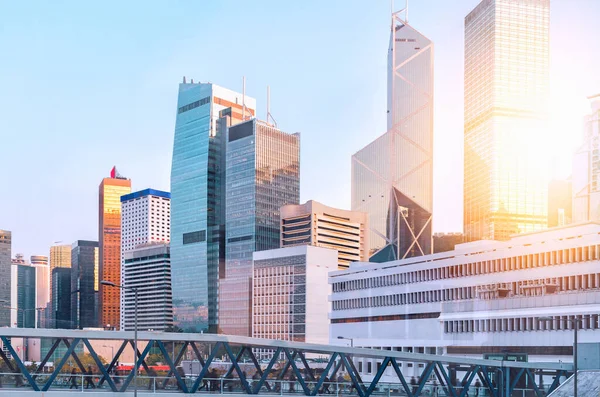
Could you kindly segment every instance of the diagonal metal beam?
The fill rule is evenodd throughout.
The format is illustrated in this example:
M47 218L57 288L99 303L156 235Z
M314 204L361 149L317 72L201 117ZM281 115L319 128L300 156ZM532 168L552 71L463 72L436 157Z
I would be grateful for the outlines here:
M121 345L117 352L112 359L110 364L109 365L106 369L106 373L110 374L116 364L117 363L120 356L127 345L128 341L124 340ZM103 382L107 380L106 376L103 375L99 382L98 383L98 387L102 386Z
M203 379L206 375L211 364L222 344L222 342L217 342L213 348L201 370L199 374L190 391L190 393L196 393Z
M255 356L252 350L249 346L246 350L246 352L255 366L256 373L258 373L260 379L263 375L263 372L258 361ZM266 386L269 391L271 391L271 386L267 383L266 382ZM252 385L251 387L252 391L254 391Z
M414 394L415 397L420 395L424 387L432 372L435 365L435 362L429 362L424 369L421 375L420 381L418 385L417 389Z
M247 347L243 346L242 347L238 353L235 357L235 362L239 364L240 361L243 355L246 350L246 348ZM235 369L233 365L231 365L226 372L224 376L224 378L226 378L231 375L231 374L234 370Z
M442 363L438 362L434 364L434 371L436 375L443 387L447 390L446 394L451 394L449 395L453 397L457 397L456 390L452 384L452 382L449 377Z
M66 363L69 357L74 352L74 348L76 347L80 340L79 338L75 338L72 343L68 348L65 354L59 363L55 368L53 372L47 381L44 385L41 391L47 391L50 387ZM63 342L67 342L64 339Z
M363 386L359 381L353 368L349 365L349 361L351 361L351 357L349 360L344 353L339 353L340 357L343 362L346 369L351 378L353 385L356 390L359 397L365 397Z
M356 368L354 364L352 355L348 355L347 358L348 364L353 371L358 381L362 388L363 394L366 389L364 385L364 383L361 377L360 373Z
M300 384L306 396L310 395L311 392L307 386L302 376L295 363L294 356L292 356L287 348L284 348L283 350L292 368L292 371L296 378L296 379ZM296 350L295 353L297 352Z
M549 389L548 394L549 394L557 388L560 384L560 377L564 375L566 376L566 373L563 371L557 371L553 381Z
M160 340L156 340L156 344L157 344L164 357L167 364L170 368L169 373L173 373L176 379L179 386L184 393L188 393L188 389L185 381L181 378L180 374L176 370L176 362L173 362L165 348L164 343Z
M50 349L44 358L39 365L34 375L33 374L33 379L36 379L40 372L41 370L42 372L46 364L56 349L60 344L61 340L60 338L57 338L52 345Z
M280 346L275 352L270 361L267 367L263 373L262 373L258 383L254 386L252 394L258 394L264 383L270 392L271 388L267 381L266 385L265 382L269 375L274 365L277 361L279 357L282 352L282 348Z
M472 366L470 370L468 371L466 376L468 376L466 382L463 382L464 385L461 392L460 397L464 397L468 396L468 392L473 380L477 374L477 371L478 373L480 367L478 365L476 366Z
M153 340L150 340L144 349L142 354L138 356L133 369L127 377L124 382L122 387L121 388L120 392L124 392L126 391L134 376L135 372L135 370L139 368L139 366L143 363L145 363L145 358L150 350L153 344ZM134 348L134 352L135 354L135 350ZM139 354L139 350L138 353Z
M542 397L543 395L536 382L535 379L534 375L531 372L529 368L525 369L526 376L531 380L532 385L537 397Z
M387 368L387 367L390 362L390 359L391 358L387 357L383 360L381 365L377 371L375 376L371 382L370 386L367 389L365 393L365 397L369 397L376 387L384 372Z
M205 362L203 358L201 353L195 343L196 342L190 342L189 344L192 348L197 358L201 365L202 366L206 365L205 364Z
M186 349L189 344L190 343L186 341L176 357L174 363L174 369L170 369L165 379L164 380L162 385L162 389L165 389L170 377L171 377L182 359Z
M413 396L412 391L410 388L403 375L395 358L392 358L391 361L392 366L405 390L406 394L410 397L412 397Z
M16 372L15 368L12 365L12 364L8 358L5 354L1 348L0 350L0 356L4 361L7 365L11 372ZM35 380L35 377L34 378Z
M509 396L513 391L524 372L524 370L522 367L520 370L512 381L509 385L510 388L508 392L509 392ZM509 368L506 372L510 374L510 369Z
M96 353L87 339L83 339L83 343L87 348L90 354L94 360L97 366L103 375L106 379L110 387L113 392L117 392L118 391L112 379L104 366L100 360ZM93 380L89 379L92 383L93 385ZM98 387L101 385L98 383Z
M16 364L21 373L25 376L33 390L36 391L40 391L40 390L34 379L31 376L29 372L21 360L16 353L14 349L11 344L6 337L2 336L0 338L2 341L4 346L8 349ZM14 376L20 376L19 374ZM16 375L16 370L15 373Z
M496 387L495 389L489 376L488 369L487 367L482 367L481 370L480 379L481 377L482 382L492 394L492 397L498 397L498 391ZM482 373L483 375L483 379L481 375Z
M228 355L232 361L232 365L235 369L238 375L241 384L243 388L247 394L251 394L251 391L245 376L238 363L236 360L236 357L231 349L228 342L224 342L223 345ZM245 350L244 346L241 350ZM242 353L244 352L239 352Z
M315 383L316 379L313 372L308 363L303 353L304 352L298 351L298 355L300 358L305 368L307 374L311 381Z
M288 360L282 369L282 370L279 376L278 375L278 379L283 379L285 375L290 367L291 366L289 356L288 358L286 354L286 359ZM291 357L294 361L297 355L296 351L294 351Z
M71 355L78 366L79 367L82 374L87 372L86 371L85 367L83 364L80 359L75 352L75 348L76 348L78 343L75 343L75 341L73 341L74 345ZM70 345L66 337L63 341L67 348L70 348Z
M146 362L145 361L145 357L144 360L142 360L141 364L148 375L149 372L150 374L150 369ZM135 345L133 340L130 340L128 341L134 351L135 351ZM151 349L155 342L153 340L149 340L148 343L150 345L150 349ZM138 349L136 353L136 355L139 359L140 356L140 353Z
M327 377L332 366L335 362L336 359L338 355L338 353L333 353L326 367L322 373L312 392L311 391L311 396L316 396L319 392L324 382L326 377ZM331 378L330 376L330 381L333 382L337 382L335 381L337 380L333 379L333 374Z

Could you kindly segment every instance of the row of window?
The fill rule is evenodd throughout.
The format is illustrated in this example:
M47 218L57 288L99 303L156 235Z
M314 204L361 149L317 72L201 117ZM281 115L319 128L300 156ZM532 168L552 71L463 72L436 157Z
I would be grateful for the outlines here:
M566 249L556 250L531 254L527 254L505 258L501 258L448 266L432 269L419 270L402 273L341 282L333 282L333 292L339 292L399 285L477 275L533 268L594 260L598 260L600 256L600 245L593 245Z
M600 289L600 273L594 273L581 275L519 281L519 282L500 283L491 285L471 286L428 291L414 292L340 300L332 303L333 310L344 310L377 307L442 302L480 298L485 299L495 299L519 296L538 296L570 291L582 291L594 289Z
M568 330L573 330L577 322L578 328L584 330L593 330L600 329L600 314L588 314L584 315L554 316L542 319L538 317L524 317L493 319L462 320L454 321L444 321L444 333L470 333L481 332L485 333L496 332L510 332L543 331Z

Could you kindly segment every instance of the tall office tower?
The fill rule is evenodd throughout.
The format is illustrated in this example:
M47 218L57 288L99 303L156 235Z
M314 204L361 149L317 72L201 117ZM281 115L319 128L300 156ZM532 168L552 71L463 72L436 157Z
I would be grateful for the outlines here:
M71 317L71 268L55 268L52 272L51 301L50 326L57 329L74 329Z
M286 204L299 204L300 184L299 162L300 150L300 133L289 134L256 119L252 119L228 128L226 151L226 256L225 271L220 280L219 301L219 331L225 334L251 336L251 300L252 256L253 252L276 248L280 246L280 208Z
M235 124L254 114L256 100L210 83L186 83L185 78L179 89L171 174L171 236L171 262L175 324L186 331L207 331L216 332L218 313L218 287L219 273L224 271L225 251L224 183L225 129L228 124Z
M121 208L120 197L127 194L131 193L131 181L118 174L114 166L109 178L104 178L101 183L99 189L99 278L120 285L121 277ZM118 329L120 320L120 289L113 287L108 287L101 284L99 288L99 298L100 326Z
M366 262L369 258L368 251L369 247L368 240L368 213L343 210L326 206L318 202L311 200L304 204L298 205L286 205L281 208L281 248L286 247L304 245L316 246L333 249L338 252L338 268L343 269L348 268L351 262Z
M8 305L12 308L17 308L18 304L18 285L19 265L29 264L29 262L25 259L23 254L17 253L14 258L11 259L11 277L10 281L11 289L11 296L10 301ZM15 327L17 326L17 319L19 312L15 309L11 309L10 320L10 324Z
M11 302L11 258L12 254L11 249L12 245L11 238L11 232L6 230L0 230L0 301L4 302L0 306L0 327L11 327L11 313L10 304L5 302Z
M36 268L28 263L25 262L17 264L17 322L17 328L35 328L36 320Z
M173 310L171 280L171 266L169 245L157 242L138 245L135 249L124 252L123 275L123 285L132 288L138 288L138 329L149 331L165 331L173 328ZM122 298L121 321L121 329L127 331L133 331L135 326L135 292L125 290Z
M464 243L464 234L455 232L456 233L435 233L433 236L433 244L434 246L433 253L447 252L455 249L456 245Z
M34 255L30 257L30 264L35 268L36 276L36 308L44 308L50 300L50 272L48 256L38 255ZM40 322L36 314L36 323Z
M548 227L564 226L571 223L572 219L572 183L570 178L564 180L558 179L554 179L549 182L548 189Z
M157 243L168 244L170 240L170 193L152 189L146 189L121 197L121 221L122 225L121 246L121 269L122 285L129 287L137 286L140 290L139 294L140 298L153 300L157 293L159 301L165 296L169 296L169 306L170 326L172 322L171 281L170 275L160 275L161 280L154 280L151 278L159 274L155 272L141 272L142 266L138 263L127 263L127 258L132 259L127 253L141 246L145 246L150 243ZM121 290L121 329L125 329L123 324L129 317L124 310L128 309L133 315L133 295L125 290ZM161 271L167 268L170 274L170 259L165 266L161 263L160 267ZM157 311L164 309L164 306L160 306L153 302ZM132 327L134 323L130 323L128 329ZM144 329L160 329L147 327ZM138 261L141 256L135 256ZM159 289L166 288L165 292ZM147 270L153 269L151 265ZM165 328L164 324L161 329Z
M511 234L541 230L547 226L547 165L543 159L546 137L549 69L549 12L550 0L484 0L465 17L464 142L464 231L467 241L483 239L507 240Z
M71 319L74 328L78 329L98 327L98 311L99 271L99 243L95 241L76 240L72 245L71 272L70 285L71 293L70 297Z
M587 98L590 100L592 112L584 120L585 124L583 142L576 152L573 158L573 173L572 177L573 201L573 220L575 223L600 220L600 157L598 154L600 151L600 93Z
M371 231L369 237L371 261L379 262L416 256L430 254L432 249L432 216L433 124L433 43L408 23L401 10L392 14L390 45L388 55L388 97L387 132L352 156L352 181L351 210L368 212Z
M62 267L71 268L71 245L62 245L54 245L50 247L50 254L49 258L50 268L50 277L49 284L51 287L52 283L51 277L52 275L52 270L57 267Z

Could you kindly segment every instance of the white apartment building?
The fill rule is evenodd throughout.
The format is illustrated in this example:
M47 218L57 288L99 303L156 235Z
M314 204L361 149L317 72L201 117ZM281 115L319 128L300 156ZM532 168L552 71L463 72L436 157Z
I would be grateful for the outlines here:
M140 297L144 290L153 291L159 288L168 289L168 297L166 301L162 293L156 293L156 301L152 301L155 292L146 297L152 302L147 302L154 310L159 307L169 312L165 317L172 319L170 260L170 255L168 247L162 247L160 263L156 266L162 270L158 273L152 271L141 271L138 259L142 257L137 252L139 247L146 249L148 245L157 244L159 247L170 243L170 193L152 189L151 188L121 196L121 278L123 286L130 287L140 287ZM122 289L121 294L121 316L120 321L122 330L133 330L133 321L129 322L128 317L133 318L133 295ZM152 323L152 328L144 328L158 330L167 327L157 319L158 323ZM155 263L147 263L142 266L148 270L147 266ZM126 254L133 251L132 255ZM168 267L168 272L163 271ZM130 263L126 263L129 259Z
M600 223L584 223L513 236L509 241L479 241L457 245L455 250L421 257L383 263L355 263L348 269L330 273L329 281L332 287L330 342L342 344L338 337L352 338L355 346L368 347L408 352L480 357L487 353L526 353L529 361L572 361L573 327L573 318L580 320L579 343L600 343ZM368 378L376 372L376 360L365 359L358 362L358 369ZM414 375L419 375L422 364L414 363ZM552 321L539 321L539 317L552 317Z
M329 325L328 314L331 308L328 299L331 290L327 279L329 272L337 269L338 256L335 250L307 245L253 252L253 261L252 337L322 344L329 344Z
M364 212L344 210L326 206L312 199L303 204L292 204L283 206L280 211L281 215L281 247L286 247L302 245L309 245L333 249L338 252L338 265L339 269L348 268L350 262L367 261L369 257L368 226L368 214Z

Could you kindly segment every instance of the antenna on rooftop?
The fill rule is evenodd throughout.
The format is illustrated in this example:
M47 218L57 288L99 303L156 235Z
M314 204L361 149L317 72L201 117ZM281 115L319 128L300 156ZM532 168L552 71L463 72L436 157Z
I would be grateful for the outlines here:
M270 124L270 120L272 121L272 125L275 127L277 127L277 123L273 117L270 111L270 86L267 86L267 111L266 120L267 124Z

